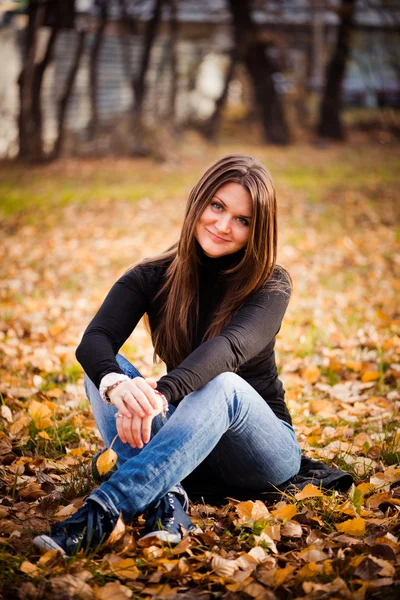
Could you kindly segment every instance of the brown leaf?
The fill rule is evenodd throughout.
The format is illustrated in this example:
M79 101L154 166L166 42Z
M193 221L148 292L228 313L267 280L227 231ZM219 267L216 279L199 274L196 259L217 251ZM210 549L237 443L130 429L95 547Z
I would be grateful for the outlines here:
M114 544L118 541L124 536L126 529L124 522L122 518L122 514L121 513L116 524L110 535L106 541L105 545L110 545Z
M35 500L46 495L46 491L45 493L38 482L32 482L18 490L20 496L27 499L31 500Z
M303 532L302 528L300 524L294 521L288 521L282 526L281 531L282 536L291 538L295 537L297 538L302 537L303 533Z
M12 445L11 441L7 435L4 432L0 431L0 456L5 455L11 452L12 450Z
M64 594L68 597L78 598L80 600L93 600L94 596L94 592L88 583L77 576L69 574L65 574L51 579L52 590L58 594Z
M132 590L117 581L108 583L102 588L96 588L95 592L95 596L96 600L125 600L128 598L132 598L133 594Z

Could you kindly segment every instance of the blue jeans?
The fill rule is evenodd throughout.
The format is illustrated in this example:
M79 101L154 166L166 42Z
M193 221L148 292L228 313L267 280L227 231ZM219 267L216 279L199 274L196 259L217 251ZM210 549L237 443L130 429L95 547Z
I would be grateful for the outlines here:
M228 485L261 490L271 485L279 485L297 474L300 467L301 453L293 427L276 416L266 402L244 379L233 373L222 373L201 388L185 396L176 408L170 404L167 418L156 417L153 421L151 441L141 449L133 448L117 439L113 446L118 455L118 469L109 480L91 493L90 499L95 500L115 517L122 513L124 520L129 521L134 515L142 513L149 505L158 500L205 461L212 475ZM85 375L85 386L95 419L107 447L116 435L115 407L104 403L95 385ZM141 375L123 356L117 355L117 361L124 372L132 378Z

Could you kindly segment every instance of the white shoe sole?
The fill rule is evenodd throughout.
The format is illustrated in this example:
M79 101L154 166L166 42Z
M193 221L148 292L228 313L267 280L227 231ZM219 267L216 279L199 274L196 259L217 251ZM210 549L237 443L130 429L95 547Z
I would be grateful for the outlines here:
M146 539L152 538L156 538L161 541L173 544L178 544L182 539L181 535L176 534L172 534L164 530L159 531L151 532L141 537L138 541L138 545L140 546L142 541Z
M61 552L63 556L67 556L65 552L62 547L57 544L52 538L44 534L43 535L37 536L33 539L33 544L39 548L47 551L52 550L56 550Z

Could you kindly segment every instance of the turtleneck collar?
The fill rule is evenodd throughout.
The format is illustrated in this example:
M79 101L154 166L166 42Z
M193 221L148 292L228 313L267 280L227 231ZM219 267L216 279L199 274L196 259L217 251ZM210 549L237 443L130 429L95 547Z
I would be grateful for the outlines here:
M197 253L201 267L208 272L215 272L215 273L230 269L235 266L241 261L243 257L245 252L245 248L242 249L234 253L215 258L207 256L202 249L196 240L196 245Z

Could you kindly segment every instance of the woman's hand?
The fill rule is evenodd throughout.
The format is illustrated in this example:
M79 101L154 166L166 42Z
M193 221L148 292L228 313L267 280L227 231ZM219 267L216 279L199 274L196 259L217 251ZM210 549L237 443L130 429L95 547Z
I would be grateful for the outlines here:
M157 415L162 409L162 402L160 396L154 392L157 384L155 380L151 378L145 379L141 377L136 377L128 381L123 381L117 386L109 392L109 397L112 404L117 408L119 413L127 417L136 415L142 418L153 415L154 410L158 410Z
M132 415L128 417L117 413L116 420L117 432L123 444L124 443L129 443L132 448L142 448L144 443L145 444L150 441L152 420L160 411L154 411L154 414L141 418L137 415Z
M162 398L154 392L156 385L156 381L150 378L145 379L138 377L128 381L122 382L110 392L109 396L111 401L118 409L116 420L117 431L122 443L128 443L134 448L142 448L144 444L149 442L151 434L151 426L153 418L162 412L163 406Z

